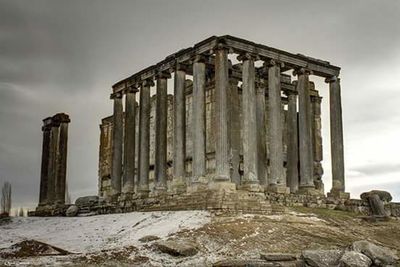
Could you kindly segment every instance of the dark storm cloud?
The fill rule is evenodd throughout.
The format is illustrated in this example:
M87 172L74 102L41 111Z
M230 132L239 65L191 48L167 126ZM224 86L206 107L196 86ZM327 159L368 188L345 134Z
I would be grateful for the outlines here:
M68 181L73 197L86 194L95 194L97 189L98 131L99 120L111 113L112 105L109 99L111 84L161 60L166 56L212 35L229 34L293 52L327 60L342 67L342 91L345 129L354 136L366 136L375 127L383 128L397 120L399 100L395 93L400 84L393 78L388 82L385 73L389 71L400 71L400 25L397 20L400 9L400 1L272 1L259 0L247 1L201 1L171 0L131 1L125 0L111 1L101 0L71 1L51 0L0 0L0 183L7 179L13 183L15 191L15 203L21 205L36 204L38 194L41 148L41 119L57 112L68 112L71 116L68 163ZM326 85L322 84L321 92L326 95Z

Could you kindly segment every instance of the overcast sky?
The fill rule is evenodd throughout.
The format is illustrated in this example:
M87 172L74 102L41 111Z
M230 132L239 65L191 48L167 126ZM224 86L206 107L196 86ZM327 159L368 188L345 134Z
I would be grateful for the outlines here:
M375 188L390 190L396 201L400 201L400 80L400 1L343 1L250 1L194 1L182 0L136 1L76 0L60 1L24 0L0 1L0 184L7 180L13 184L14 206L35 207L38 199L42 137L42 119L58 112L66 112L71 116L67 177L72 198L97 193L97 174L100 119L112 113L112 103L109 97L113 83L163 59L168 55L214 35L232 35L292 52L319 58L341 67L342 95L345 144L346 188L355 199L361 192ZM312 76L323 97L324 177L326 192L331 186L329 143L328 86L319 78Z

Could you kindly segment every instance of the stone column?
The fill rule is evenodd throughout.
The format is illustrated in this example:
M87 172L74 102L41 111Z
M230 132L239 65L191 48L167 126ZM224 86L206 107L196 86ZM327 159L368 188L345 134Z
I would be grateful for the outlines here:
M333 77L325 81L329 83L330 99L330 121L331 143L332 176L332 188L330 194L332 196L343 198L349 198L349 194L345 192L345 185L344 162L344 155L343 136L342 115L341 96L340 79L336 77Z
M115 195L121 193L122 164L123 142L123 107L122 98L123 96L121 92L111 94L111 97L114 101L113 124L113 136L112 134L113 142L112 149L111 188L112 195Z
M50 205L54 205L56 200L56 193L55 186L56 188L57 166L57 158L59 138L59 123L57 122L52 118L50 134L50 138L49 161L48 175L47 192L47 203Z
M298 75L297 90L299 97L299 144L300 172L300 183L299 188L301 191L301 193L305 193L313 191L314 187L313 178L313 167L312 146L311 137L312 139L311 130L312 129L311 122L311 113L309 81L309 76L310 72L303 69L301 69L294 73Z
M249 190L260 190L258 172L258 165L259 161L258 157L257 128L257 110L256 103L255 80L255 73L254 58L247 54L239 57L238 60L243 60L242 77L242 103L243 125L243 154L244 174L242 178L242 186Z
M43 124L44 124L42 128L43 134L42 152L41 171L40 188L39 201L39 206L42 206L47 204L48 189L49 167L50 146L51 130L51 117L50 117L43 120Z
M144 197L148 195L149 191L149 173L150 151L150 89L154 84L153 80L150 79L143 81L142 86L140 90L140 100L139 107L140 111L139 124L139 151L138 174L138 193Z
M185 89L186 69L182 65L178 64L174 76L174 119L173 160L173 176L175 187L175 189L178 193L186 191L186 173L185 169L186 157L186 101Z
M193 149L192 172L192 183L196 183L201 181L201 178L205 176L206 172L206 121L205 98L205 64L204 60L201 56L197 56L193 65L193 87L192 110L192 133Z
M231 178L232 182L239 186L241 181L240 172L239 174L240 164L241 135L240 109L240 102L238 88L238 80L231 77L230 82L230 87L229 96L230 100L229 111L229 122L230 144L231 166L232 166L231 171Z
M156 92L157 96L156 103L156 109L155 150L155 192L160 193L165 192L167 188L167 126L167 79L171 77L169 73L159 73L156 78L157 80L157 85Z
M268 189L274 192L281 193L287 193L288 189L286 186L286 181L284 177L283 156L283 136L282 113L281 109L282 105L281 100L280 65L272 59L268 64L268 100L269 108L268 106L269 126L269 148L270 168L269 185Z
M66 114L60 113L55 115L54 119L58 122L59 126L59 139L57 151L56 169L55 190L55 196L57 204L65 204L66 186L66 180L67 158L68 131L68 125L70 121L69 116Z
M258 83L258 86L256 83L256 101L257 115L256 113L257 121L257 139L258 161L258 175L260 183L264 189L268 185L267 180L267 163L266 140L266 115L265 117L266 112L265 91L265 83Z
M297 192L299 184L298 161L298 131L297 108L297 96L295 92L291 92L287 91L286 93L288 97L288 108L287 131L287 170L286 168L287 174L287 184L290 188L290 192L293 193Z
M124 149L124 163L123 182L122 191L125 193L134 193L135 180L134 175L135 177L135 128L136 120L135 122L136 112L135 106L136 100L136 93L140 90L138 90L136 85L131 85L125 92L125 116Z
M323 170L321 162L323 158L322 146L321 123L321 102L322 98L318 95L318 91L313 91L314 95L311 95L312 123L312 136L313 158L313 168L314 184L317 190L319 190L323 195L324 191L324 185L322 180Z
M227 56L228 52L227 48L220 44L219 44L215 52L215 98L216 114L215 118L216 126L215 133L216 131L216 172L214 180L221 182L230 182L229 146L228 121L228 101L227 92L229 89L229 74L228 69L229 65Z

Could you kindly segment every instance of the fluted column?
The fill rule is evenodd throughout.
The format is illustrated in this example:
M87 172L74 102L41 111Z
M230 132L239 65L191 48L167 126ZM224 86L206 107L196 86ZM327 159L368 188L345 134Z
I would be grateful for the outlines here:
M231 169L231 181L237 185L240 185L241 179L239 171L240 167L241 132L240 111L240 104L238 88L238 79L234 78L230 78L230 88L229 95L230 103L228 107L229 109L229 120L230 146L231 164L232 168Z
M136 113L136 109L135 105L136 99L136 94L139 90L137 89L137 85L131 85L125 92L125 121L124 144L124 162L123 183L123 187L122 189L124 193L134 193L135 159L135 128L136 120L135 122Z
M313 159L313 175L315 188L324 194L324 185L322 180L323 170L321 162L323 158L322 144L321 125L321 103L322 97L318 96L318 91L313 91L314 95L311 95L312 122L312 137Z
M111 185L111 190L113 195L121 193L121 186L122 164L123 142L123 107L122 98L123 96L121 92L110 95L114 102L113 123L112 141L113 139L112 148L112 152Z
M166 191L167 187L167 121L167 79L171 77L169 73L161 73L156 76L157 81L157 85L156 92L157 96L156 103L156 116L155 157L155 190L160 193L161 192Z
M329 84L330 100L330 121L331 143L331 150L332 172L332 188L330 194L337 197L344 198L349 198L349 194L345 192L345 184L344 161L343 131L342 118L341 91L340 84L340 79L336 77L331 78L326 80Z
M256 128L257 136L258 163L258 176L260 183L264 188L268 185L267 182L267 163L266 140L266 120L265 116L266 112L265 93L265 85L262 83L258 83L258 86L256 83L256 92L257 124L257 130Z
M228 57L227 56L228 52L227 48L220 44L216 49L215 54L215 98L216 114L215 118L216 126L215 133L216 131L216 174L215 181L230 181L229 146L228 123L228 98L227 92L229 87Z
M242 66L242 103L243 125L243 154L244 174L242 180L242 185L245 186L252 184L259 185L258 168L259 159L258 161L257 126L257 110L256 103L255 80L255 72L254 59L249 53L238 57L238 59L243 61Z
M192 110L192 133L193 149L192 172L192 182L194 183L199 182L199 178L204 177L206 173L206 121L205 98L205 65L204 58L200 56L197 56L193 64L193 87Z
M56 122L52 119L51 125L50 136L49 162L48 174L47 193L47 203L50 205L54 205L56 200L56 191L55 186L56 188L57 166L57 155L58 151L59 133L59 123Z
M185 169L186 157L186 100L185 89L186 69L182 65L178 64L174 76L174 124L173 151L173 177L176 189L174 190L181 192L185 190L186 186L186 173Z
M299 97L299 146L300 154L299 152L300 164L300 181L299 188L305 192L310 190L308 189L314 189L313 174L313 164L311 134L311 113L309 80L309 76L310 72L304 69L300 69L294 73L298 75L297 90Z
M60 113L55 115L55 119L59 122L59 139L57 151L57 161L56 166L57 170L56 173L55 188L55 192L56 202L59 204L65 204L66 186L66 181L67 159L67 155L68 133L68 125L70 121L69 116L66 114Z
M50 117L43 120L44 125L43 125L42 129L43 133L42 154L41 169L40 190L39 199L39 204L40 206L48 204L47 203L48 190L49 168L50 145L51 131L51 117Z
M142 82L142 86L140 90L140 99L139 108L140 112L139 123L139 151L138 174L138 193L143 196L148 195L149 191L149 173L150 151L150 87L154 86L154 81L149 79Z
M290 188L290 192L293 193L297 192L299 184L298 163L298 135L297 104L297 95L293 92L287 92L288 100L288 107L287 130L287 169L286 167L287 175L287 184Z
M268 106L269 118L269 141L270 175L268 180L269 182L269 190L281 193L287 193L286 180L284 179L283 156L283 137L282 112L281 108L282 106L281 99L280 64L272 60L267 63L268 67L268 100L269 108Z

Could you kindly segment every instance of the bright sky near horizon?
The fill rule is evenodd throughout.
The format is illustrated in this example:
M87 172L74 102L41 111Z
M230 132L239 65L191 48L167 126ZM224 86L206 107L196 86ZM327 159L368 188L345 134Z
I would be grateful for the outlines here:
M306 1L224 0L217 1L205 0L169 0L132 1L124 0L109 1L103 0L70 1L52 0L0 0L0 184L9 180L13 186L13 203L15 207L35 207L38 199L42 137L42 119L58 112L66 112L71 116L67 177L72 198L97 193L97 173L100 119L112 113L112 103L109 98L112 84L163 59L167 56L213 35L231 35L291 52L326 60L342 68L341 75L347 191L356 199L361 192L373 189L382 189L390 191L396 201L400 201L400 98L399 90L400 58L400 2L394 0ZM331 188L329 130L328 86L319 77L311 76L323 97L324 179L326 192Z

